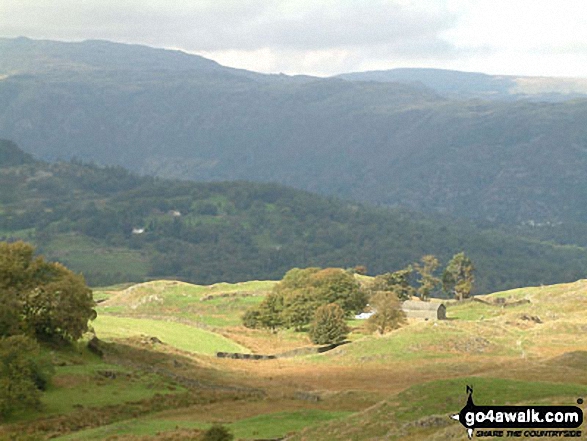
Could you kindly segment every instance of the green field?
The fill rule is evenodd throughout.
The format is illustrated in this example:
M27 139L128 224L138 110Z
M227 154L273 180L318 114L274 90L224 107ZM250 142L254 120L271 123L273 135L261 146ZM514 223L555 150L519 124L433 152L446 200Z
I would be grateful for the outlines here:
M212 355L219 351L230 352L249 352L248 349L218 334L191 326L169 321L108 316L100 315L92 324L98 337L104 340L120 339L143 336L156 337L164 343L180 350L194 353Z
M128 316L154 316L161 318L183 319L205 326L215 327L238 326L241 322L241 317L248 308L261 302L264 296L272 289L276 282L270 281L255 281L232 284L220 283L208 286L195 285L182 282L170 281L155 281L136 285L120 290L96 290L96 295L109 300L99 305L99 312L106 314L114 314Z
M61 414L69 412L81 407L99 407L150 398L157 394L169 393L183 389L153 374L137 372L114 365L100 363L87 365L82 365L57 368L55 377L53 378L54 386L50 388L44 396L45 412L49 414ZM114 378L110 377L114 372Z
M239 439L271 439L283 436L289 433L348 416L350 412L332 412L316 410L306 410L295 412L281 412L266 414L223 424ZM60 441L73 440L99 440L112 435L154 435L160 432L172 431L179 428L186 429L208 429L212 424L201 421L187 421L183 419L164 418L155 416L117 423L103 427L83 431L72 435L55 438Z
M506 380L497 378L475 377L465 377L453 380L442 380L416 385L392 398L381 402L364 412L354 414L344 420L313 428L305 428L299 436L292 437L291 441L336 439L345 440L381 439L398 440L410 439L419 440L466 439L465 432L460 424L450 422L448 416L459 412L466 403L467 398L465 385L473 385L475 404L480 405L512 405L516 404L533 405L575 405L577 397L587 395L587 384L553 383ZM540 439L552 439L547 436ZM501 439L492 437L484 439Z

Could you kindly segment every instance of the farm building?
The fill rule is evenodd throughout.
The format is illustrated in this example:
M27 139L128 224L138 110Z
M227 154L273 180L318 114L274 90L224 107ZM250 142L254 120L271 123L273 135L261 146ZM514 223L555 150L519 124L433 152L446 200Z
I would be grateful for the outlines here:
M406 315L407 318L415 318L429 320L446 320L446 308L444 304L418 301L409 301L402 302L402 309Z

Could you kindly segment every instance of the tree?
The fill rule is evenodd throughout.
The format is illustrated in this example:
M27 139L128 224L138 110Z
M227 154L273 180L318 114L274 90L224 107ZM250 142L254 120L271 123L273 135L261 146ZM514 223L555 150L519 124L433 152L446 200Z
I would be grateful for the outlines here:
M339 305L335 304L328 304L319 307L316 311L310 327L309 336L313 343L318 344L326 344L339 343L343 342L350 331L345 321L345 313Z
M7 288L1 289L0 287L0 336L8 336L18 334L20 329L20 304L17 299L17 295L14 288Z
M392 291L396 293L397 297L401 300L407 300L411 298L415 291L410 282L410 278L413 272L413 267L410 265L405 268L397 271L376 276L375 280L372 287L372 291Z
M401 305L397 293L393 291L380 291L371 296L370 304L376 312L367 321L368 328L373 331L377 331L382 334L400 327L405 321L405 314L401 309Z
M448 293L453 293L456 299L459 301L469 297L473 288L474 280L474 274L475 269L470 259L466 256L464 252L455 254L447 266L443 274L442 279L443 289Z
M305 325L310 323L316 310L320 306L320 302L315 293L315 289L309 288L311 289L298 289L291 292L286 296L284 298L284 308L282 313L285 326L289 328L292 327L297 331L301 331Z
M242 317L242 321L244 326L251 329L255 329L260 327L260 312L257 308L253 308L246 311Z
M41 406L41 390L45 390L54 371L49 359L41 355L38 343L28 337L20 335L0 339L0 416L5 417L16 411L32 408L38 410Z
M346 316L362 310L367 302L367 294L351 274L339 268L329 268L325 269L313 268L300 269L294 268L286 273L282 281L276 285L271 294L258 306L243 316L243 323L248 327L262 326L274 330L279 326L293 327L297 330L302 330L305 325L309 324L317 308L323 305L333 303L339 305Z
M298 268L293 268L286 273L283 278L275 288L275 292L287 291L296 289L305 288L311 285L311 277L315 274L322 270L316 267L310 267L302 269Z
M417 292L421 300L426 301L429 299L431 293L435 291L440 286L441 282L440 278L433 275L439 265L438 259L432 255L426 255L421 258L421 263L416 263L414 266L420 277L420 285Z
M258 322L261 327L271 329L274 333L277 328L283 326L284 322L282 314L284 307L284 300L282 295L272 292L265 298L257 308L258 314Z
M354 276L339 268L327 268L313 274L310 279L310 286L315 288L315 295L320 304L325 305L330 303L334 303L339 305L347 316L360 311L364 308L367 302L367 295L361 288L360 284L356 280Z
M22 333L38 339L49 339L78 340L87 330L88 321L95 318L94 303L91 290L87 287L82 276L75 274L59 263L46 262L42 257L34 257L34 248L29 244L22 242L8 243L0 241L0 306L8 308L0 313L2 318L6 315L13 317L0 324L0 336L8 336Z

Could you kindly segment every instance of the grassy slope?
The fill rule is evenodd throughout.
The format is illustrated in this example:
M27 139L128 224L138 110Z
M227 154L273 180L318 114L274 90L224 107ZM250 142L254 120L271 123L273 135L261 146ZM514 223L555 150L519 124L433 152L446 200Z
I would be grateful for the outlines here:
M58 367L53 381L53 385L44 396L43 400L46 406L45 413L50 414L57 414L68 413L81 406L88 407L99 407L144 399L151 397L158 393L169 393L177 390L177 387L153 374L140 373L111 364L95 362L82 365ZM104 376L104 372L114 372L117 377L113 378Z
M84 425L99 425L122 418L127 418L147 412L153 402L162 401L162 397L185 393L186 389L168 378L149 372L122 366L114 362L103 360L80 345L57 350L44 348L55 364L55 373L47 390L42 396L42 409L37 411L30 410L12 415L0 425L0 439L20 439L14 433L24 433L29 430L37 434L30 439L44 439ZM88 413L94 415L88 419Z
M333 412L310 409L298 411L270 413L242 419L226 425L237 439L272 439L282 436L287 433L300 431L304 428L318 425L333 420L348 416L350 412ZM99 440L113 434L122 435L151 435L159 432L172 431L178 428L187 429L206 429L211 426L210 422L190 420L180 417L176 419L156 416L117 423L103 427L83 431L75 434L57 438L57 440Z
M95 321L93 325L98 336L102 339L109 340L119 338L127 338L135 336L147 335L151 337L157 337L164 342L180 350L196 353L212 355L219 351L230 352L249 352L246 347L241 346L222 336L215 333L179 323L159 320L129 318L125 317L116 317L101 315Z
M397 378L388 380L402 383L404 391L366 411L328 425L321 424L307 431L304 439L368 439L372 436L386 436L396 431L406 437L446 436L449 440L455 427L436 423L424 430L415 421L422 421L424 426L433 415L453 412L463 407L463 384L473 384L481 401L484 397L494 403L565 403L587 394L587 386L569 381L568 367L558 372L550 368L549 360L581 348L587 348L587 338L582 334L584 308L587 304L587 280L570 284L524 288L483 296L485 300L504 297L508 302L527 298L531 303L505 308L474 302L448 306L448 315L451 320L435 323L417 322L385 336L359 336L354 343L324 354L283 362L292 371L291 378L315 376L317 381L305 385L320 389L343 390L353 384L358 388L365 387L360 378L370 372L395 370ZM136 296L119 294L112 296L106 304L126 304L127 311L147 296L158 292L163 299L158 310L171 312L180 301L187 310L201 304L207 292L218 291L216 312L234 317L234 310L230 303L235 297L221 297L226 292L246 292L248 288L260 288L259 297L272 285L247 285L206 288L188 286L168 285L175 282L158 282L153 286L138 286ZM276 371L267 364L254 367L263 378L264 366L268 367L265 380ZM337 376L335 372L355 371L355 380ZM331 372L336 379L319 380L323 372ZM576 356L571 354L564 363L572 365ZM141 303L135 310L151 308ZM189 291L193 297L189 301L184 298ZM535 323L530 317L538 317L542 323ZM510 365L512 370L502 370L504 365ZM290 426L284 423L281 434ZM353 322L352 326L360 326L361 322ZM279 338L268 334L265 338ZM454 436L461 436L456 430Z
M220 283L208 286L197 285L174 281L154 281L131 286L122 290L97 290L96 294L102 298L108 298L105 302L101 303L99 311L104 314L119 314L138 317L147 316L151 317L156 316L171 319L181 319L203 326L213 326L218 327L240 325L240 316L251 306L260 302L265 294L269 292L276 282L270 281L255 281L232 284Z
M154 412L88 429L62 439L102 439L110 435L154 435L158 432L179 429L206 429L213 421L228 425L239 439L270 438L301 430L298 440L361 440L365 439L424 440L464 439L463 427L448 420L448 414L458 411L465 403L465 385L473 384L477 404L574 404L577 398L587 396L585 369L587 341L584 330L584 311L587 304L587 280L569 284L519 289L485 296L486 301L500 296L509 300L529 299L531 303L509 308L503 308L472 302L448 306L448 321L435 323L418 322L382 337L365 336L326 354L263 362L220 360L205 356L206 351L195 344L186 350L204 354L186 358L176 372L209 381L261 388L265 391L265 398L194 406ZM129 337L132 330L112 329L119 323L149 323L146 334L155 335L168 344L143 347L144 357L160 357L159 365L172 369L169 347L178 345L166 328L154 333L155 326L178 325L177 338L185 339L181 332L191 333L202 329L147 317L149 313L167 319L178 309L205 314L211 311L228 323L239 315L232 302L241 294L255 292L258 296L243 297L260 299L275 282L253 282L235 285L222 284L206 287L161 280L127 287L112 287L99 294L108 300L100 308L109 332ZM44 398L51 412L72 413L84 395L96 395L99 406L146 397L155 391L173 393L175 386L154 374L141 374L128 368L110 367L121 372L120 381L130 378L128 386L101 377L95 373L106 368L97 360L59 367L55 385ZM276 345L284 342L284 335L260 331L247 336L252 341L271 341ZM228 324L214 329L236 337L244 329ZM115 307L131 317L107 315L106 311ZM318 402L296 398L300 393L321 398ZM189 358L199 365L210 366L206 372L190 366ZM540 317L539 324L526 317Z
M289 331L280 332L277 336L264 331L246 329L241 326L241 317L247 309L261 302L265 295L272 289L276 282L272 281L252 281L233 284L221 283L208 286L196 285L175 281L154 281L135 285L96 289L95 296L103 300L98 307L99 317L93 325L101 338L126 338L139 335L156 336L166 343L178 349L201 353L211 354L218 351L237 352L249 352L249 349L257 353L268 354L277 353L309 344L306 334ZM192 337L196 335L208 336L203 340ZM217 332L202 334L203 330ZM183 331L188 333L191 337L186 337Z
M519 289L483 296L487 300L502 298L512 300L528 299L532 303L508 308L503 308L472 302L448 307L448 316L453 319L442 323L418 323L379 338L367 337L353 344L313 358L312 362L344 365L391 364L398 367L397 375L401 376L401 365L411 364L410 374L413 378L426 373L433 377L435 372L446 378L414 384L407 375L404 379L407 389L367 410L356 414L341 422L303 431L303 435L293 439L332 440L358 440L380 438L395 440L421 440L463 439L462 427L443 420L448 414L459 411L466 402L465 385L473 384L477 404L557 404L574 405L577 398L587 395L587 381L584 375L587 356L587 338L585 334L584 313L587 302L587 279L576 283ZM543 323L536 323L526 317L538 317Z
M426 383L412 387L389 400L383 401L363 412L356 413L345 420L315 428L307 429L291 440L364 440L371 439L402 440L460 440L467 439L464 430L460 424L449 420L449 415L456 413L466 404L465 385L473 385L477 405L531 404L538 405L574 405L577 397L587 395L587 385L583 384L522 381L477 377L463 377L456 380L443 380Z
M122 289L108 288L96 291L97 297L103 300L98 309L99 316L92 325L100 338L108 340L141 336L157 337L165 343L177 349L190 352L211 355L219 351L230 352L250 352L246 347L210 330L240 324L240 317L248 307L259 302L275 283L270 281L257 281L234 284L222 283L209 286L194 285L175 281L155 281L130 286Z

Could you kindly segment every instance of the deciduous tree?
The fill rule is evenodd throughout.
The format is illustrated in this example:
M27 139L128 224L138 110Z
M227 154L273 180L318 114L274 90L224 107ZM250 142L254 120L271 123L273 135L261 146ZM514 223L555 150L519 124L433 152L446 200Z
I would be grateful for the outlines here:
M400 300L407 300L412 297L415 291L410 282L410 278L413 273L413 267L410 265L405 268L391 273L382 274L376 277L372 287L372 291L394 291Z
M370 303L371 307L376 311L367 321L368 328L381 334L399 328L405 321L405 314L401 309L401 305L397 293L393 291L380 291L371 296Z
M276 285L271 294L258 306L243 316L244 326L253 327L259 326L274 329L281 326L291 327L301 331L305 325L309 324L317 308L330 303L339 305L347 317L354 313L362 310L367 302L367 293L361 287L352 274L338 268L329 268L325 269L313 268L300 269L295 268L287 272L282 281Z
M474 282L474 273L475 269L473 264L470 259L463 252L455 254L448 264L443 274L442 280L443 288L447 293L452 293L458 301L460 301L470 296Z
M420 263L417 263L413 266L420 277L420 285L417 290L417 292L421 300L426 301L429 299L431 293L435 291L441 284L441 279L433 275L439 266L439 261L434 255L426 255L421 258Z
M7 309L0 313L1 317L7 316L7 321L0 324L0 336L8 336L21 333L40 339L59 338L69 340L77 340L88 330L88 320L95 318L94 303L91 290L87 287L82 276L75 274L59 263L46 262L43 258L34 256L34 248L29 244L23 242L7 243L3 241L0 245L0 305Z
M345 314L342 308L336 304L328 304L319 307L316 311L310 327L309 335L312 341L316 344L327 344L338 343L343 342L350 331L345 321Z
M268 328L275 332L276 328L283 326L284 322L282 314L284 307L284 300L282 295L277 293L270 293L257 308L258 312L258 321L260 326L264 328Z
M317 308L320 306L320 302L315 293L315 289L310 288L306 289L298 289L291 292L284 298L284 305L283 316L285 327L292 327L297 331L301 331L305 325L309 324L311 321Z

